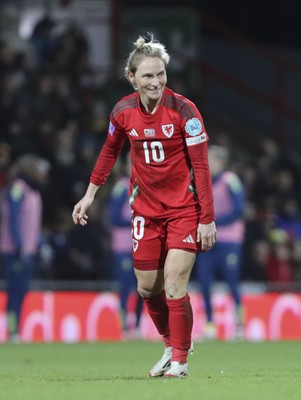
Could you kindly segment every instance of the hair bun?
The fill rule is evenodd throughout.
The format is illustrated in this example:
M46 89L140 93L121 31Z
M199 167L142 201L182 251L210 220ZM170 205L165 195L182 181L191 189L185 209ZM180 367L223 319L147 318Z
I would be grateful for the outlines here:
M141 35L136 41L134 44L137 49L141 49L144 45L145 44L145 40Z

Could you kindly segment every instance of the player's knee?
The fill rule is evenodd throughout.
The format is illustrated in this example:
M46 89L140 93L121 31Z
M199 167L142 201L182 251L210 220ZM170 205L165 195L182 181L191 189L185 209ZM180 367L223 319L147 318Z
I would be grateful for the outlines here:
M149 289L138 285L137 292L138 290L139 295L143 298L149 298L151 295L151 291Z
M165 280L165 284L164 288L166 293L167 298L171 299L176 298L174 299L183 297L186 293L187 291L188 275L184 273L170 273L166 275Z
M163 287L157 287L156 285L138 284L137 290L139 294L142 298L149 298L161 293L163 289Z
M156 295L161 293L163 291L164 285L164 276L163 271L164 270L160 271L154 270L156 271L150 271L146 272L136 271L137 285L137 290L141 297L146 298L148 298Z

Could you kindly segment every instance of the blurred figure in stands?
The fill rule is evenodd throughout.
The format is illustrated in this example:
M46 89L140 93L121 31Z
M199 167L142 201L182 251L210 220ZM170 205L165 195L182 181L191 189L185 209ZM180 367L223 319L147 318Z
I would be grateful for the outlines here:
M48 174L49 166L48 162L34 155L26 155L21 157L12 166L10 170L10 180L1 202L1 225L0 248L2 254L4 270L4 276L6 281L7 303L6 309L7 313L8 331L9 339L15 342L19 341L19 325L23 302L28 291L33 274L40 242L42 222L42 202L41 189L46 180Z
M265 264L267 281L276 285L278 289L285 290L291 290L292 288L293 273L292 262L292 240L288 233L283 229L279 228L275 228L270 230L268 237L270 247L270 251Z
M198 254L196 262L196 275L202 290L204 301L207 322L205 326L204 338L209 339L215 339L217 335L213 312L210 289L215 279L223 279L229 286L236 308L236 328L235 337L241 337L243 328L243 312L239 290L241 253L244 239L244 219L245 197L244 189L238 176L227 169L229 154L227 148L222 146L213 145L209 147L209 164L212 177L215 210L217 230L217 242L214 248L209 252L202 252Z
M143 299L138 294L136 288L137 282L134 271L132 252L131 219L131 210L129 204L128 191L130 180L130 173L131 169L130 154L127 154L125 171L115 184L110 195L108 203L108 212L112 235L112 250L120 288L120 303L122 318L122 325L125 339L135 338L140 336L139 331L140 320L143 307ZM131 311L129 302L132 293L136 294L135 308L134 306L135 316Z
M12 152L11 146L4 142L0 143L0 199L2 198L2 194L5 190L6 187L8 183L8 175L10 163L11 162Z

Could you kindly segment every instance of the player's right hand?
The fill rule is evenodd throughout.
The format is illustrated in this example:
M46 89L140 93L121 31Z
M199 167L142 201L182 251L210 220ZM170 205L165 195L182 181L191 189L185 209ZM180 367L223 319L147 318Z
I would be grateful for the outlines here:
M79 224L83 226L87 225L88 216L87 216L86 212L88 208L89 208L93 201L93 200L83 197L74 207L72 215L73 220L75 224Z

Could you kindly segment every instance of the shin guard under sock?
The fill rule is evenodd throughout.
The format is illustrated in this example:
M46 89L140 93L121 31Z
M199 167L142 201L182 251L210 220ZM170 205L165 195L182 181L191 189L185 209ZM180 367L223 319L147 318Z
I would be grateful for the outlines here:
M187 355L191 345L191 337L193 322L193 315L190 300L188 293L184 297L179 299L167 299L167 303L169 310L169 322L170 332L172 351L172 360L177 361L183 363L187 363Z
M144 301L147 307L148 312L158 331L162 335L166 348L171 346L170 340L169 321L169 312L166 300L166 295L164 290L161 294L148 298L144 298Z

